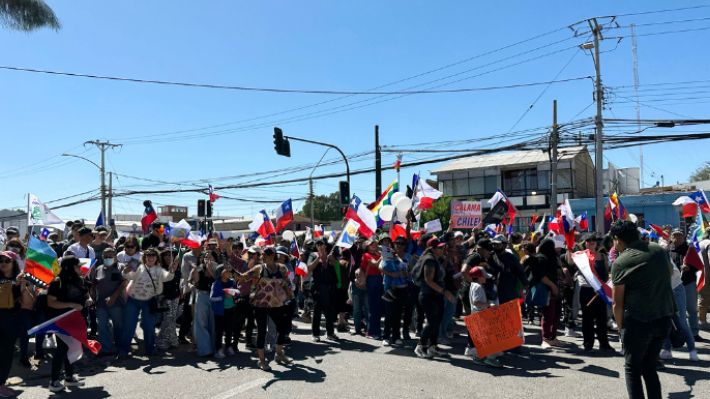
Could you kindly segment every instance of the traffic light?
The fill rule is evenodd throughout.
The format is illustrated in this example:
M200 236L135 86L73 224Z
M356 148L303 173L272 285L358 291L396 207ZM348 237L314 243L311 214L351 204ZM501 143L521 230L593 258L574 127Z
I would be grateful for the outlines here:
M212 206L212 202L210 201L206 201L206 208L205 213L206 217L212 217L212 210L213 212Z
M206 202L204 199L201 199L197 201L197 211L198 217L203 217L205 216Z
M274 133L273 137L274 141L274 148L277 154L283 156L290 157L290 144L287 138L284 138L282 130L278 127L274 127Z
M350 201L350 195L349 182L347 181L340 181L339 184L340 204L343 205L348 205Z

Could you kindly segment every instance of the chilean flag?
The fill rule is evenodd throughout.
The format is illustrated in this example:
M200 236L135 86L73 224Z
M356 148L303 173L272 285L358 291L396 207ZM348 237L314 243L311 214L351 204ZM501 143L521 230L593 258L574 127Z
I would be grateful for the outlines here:
M299 249L297 241L295 239L291 242L290 247L290 254L297 259L301 258L300 257L300 249Z
M705 194L703 190L699 190L689 194L688 197L692 199L699 207L703 213L710 213L710 205Z
M308 268L306 264L307 263L301 262L299 259L297 262L297 266L295 269L295 273L299 276L307 276L308 274Z
M275 229L270 219L265 210L261 210L260 212L256 214L253 221L248 226L250 230L256 232L263 238L268 240L271 235L275 235L276 233Z
M322 224L318 225L314 225L312 232L313 238L318 238L323 237L324 233L324 229Z
M705 285L706 276L705 275L705 268L696 248L695 249L695 245L690 245L687 251L683 261L684 264L689 266L696 270L696 274L697 292L700 292Z
M418 209L422 210L431 209L433 205L433 202L440 198L443 194L442 192L432 187L423 179L417 175L414 179L418 184L414 187L414 192L412 201L414 210Z
M573 248L575 240L575 218L568 200L564 200L566 201L560 206L560 217L562 224L564 234L567 247L570 251Z
M293 221L294 217L292 206L292 200L288 199L281 204L276 210L276 223L275 230L277 233L284 229L289 223Z
M608 283L600 281L600 280L595 271L595 268L591 265L589 257L589 250L575 252L571 257L585 279L594 289L599 297L609 305L613 304L612 303L611 299L612 293L611 287Z
M210 184L209 186L208 184L208 189L209 201L213 204L216 200L220 198L220 196L214 192L213 186Z
M661 226L653 224L649 224L649 225L653 231L654 230L657 235L667 240L668 240L669 236L669 235Z
M27 331L28 336L41 333L55 333L69 348L67 355L68 360L73 363L80 359L83 353L82 345L89 349L93 354L98 354L101 348L101 344L93 340L88 340L86 323L80 312L73 309L67 312L42 323Z
M698 204L694 199L689 196L682 196L678 198L673 202L673 206L682 206L682 218L693 218L696 216L698 208Z
M356 195L353 195L347 210L345 217L354 220L360 224L359 231L364 237L369 238L374 234L377 228L377 223L374 215L362 202Z
M141 220L141 224L143 232L146 233L150 230L150 226L154 221L158 219L158 216L154 209L150 200L143 201L144 208L145 207L143 215Z
M579 226L580 231L588 231L589 227L588 222L588 218L587 213L588 212L584 211L576 218L577 225Z

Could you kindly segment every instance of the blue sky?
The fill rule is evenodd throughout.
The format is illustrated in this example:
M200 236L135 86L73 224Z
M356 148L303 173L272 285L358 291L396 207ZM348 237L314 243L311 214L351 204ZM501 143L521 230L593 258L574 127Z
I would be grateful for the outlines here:
M3 50L2 65L126 77L249 86L341 90L365 90L472 58L454 66L384 88L393 91L446 84L445 88L497 86L591 76L595 70L590 55L571 47L584 41L565 29L486 56L475 56L594 16L613 15L698 5L690 2L544 1L481 2L375 1L281 1L257 2L214 1L197 7L191 1L112 2L48 1L64 24L60 31L41 30L30 34L0 29ZM98 170L84 161L58 156L66 151L99 161L97 149L81 146L85 140L108 139L125 147L107 153L107 168L121 175L113 184L116 190L207 186L200 178L219 185L307 176L309 170L248 177L254 172L288 168L318 161L323 148L291 142L292 158L277 157L272 147L272 126L281 126L287 134L336 143L349 155L373 150L373 126L379 124L383 146L470 139L550 125L552 99L558 99L560 122L592 116L592 83L586 80L549 85L529 87L510 90L379 98L242 92L70 78L0 70L0 129L5 142L0 177L0 207L23 207L27 191L47 201L85 192L98 187ZM710 26L710 21L648 25L643 24L710 17L710 8L618 17L620 25L638 24L638 61L640 84L707 79L708 53L700 51L710 39L710 30L645 36L649 33ZM646 185L663 173L666 183L682 181L705 160L702 142L644 146ZM645 91L641 118L707 117L705 94L680 94L674 103L663 92ZM605 86L632 85L631 40L627 37L617 44L615 38L603 42L602 71ZM199 194L174 194L116 198L113 213L142 213L141 201L149 197L157 204L189 205L192 213ZM305 197L307 183L276 187L221 191L222 195L273 200ZM216 207L217 215L251 215L266 205L220 199ZM633 92L614 92L604 117L635 118L634 104L618 102ZM100 206L98 201L56 211L63 218L95 218ZM639 166L638 148L606 152L607 159L619 166ZM351 191L367 201L374 197L374 175L354 176ZM337 191L337 179L316 181L317 193ZM374 166L372 156L352 157L352 170ZM403 180L409 180L412 172L433 170L434 164L402 171ZM318 168L316 174L343 171L343 164ZM404 154L404 162L442 154ZM167 182L187 182L180 186L137 180L127 175ZM492 142L471 142L456 148L490 147ZM609 36L628 36L628 28L607 32ZM395 177L389 169L383 175L384 187ZM392 165L394 154L385 154L383 165ZM539 95L539 99L519 123L515 123ZM333 102L281 113L329 100ZM228 180L218 177L248 175Z

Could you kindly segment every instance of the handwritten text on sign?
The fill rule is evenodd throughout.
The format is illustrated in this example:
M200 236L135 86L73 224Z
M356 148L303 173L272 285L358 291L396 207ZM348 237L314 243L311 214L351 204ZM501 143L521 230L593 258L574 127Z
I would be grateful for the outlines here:
M512 300L501 305L492 307L470 315L464 318L465 324L475 346L478 358L484 358L490 355L515 348L524 344L524 340L522 336L522 321L520 305L518 300Z
M452 228L467 229L472 229L481 226L482 214L480 201L462 201L456 200L451 202L451 217L450 221Z

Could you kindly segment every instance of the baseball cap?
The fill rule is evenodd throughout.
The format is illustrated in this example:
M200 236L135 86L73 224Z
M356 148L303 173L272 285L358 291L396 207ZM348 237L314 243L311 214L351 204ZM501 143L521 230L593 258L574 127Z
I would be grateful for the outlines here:
M279 246L275 248L277 254L280 255L290 256L286 247L282 246Z
M438 238L434 237L427 241L427 247L430 248L443 248L446 244L440 241Z
M214 238L212 238L208 240L208 245L218 245L218 240Z
M454 231L454 238L460 238L458 237L462 238L464 237L464 233L460 231L456 231L455 233Z
M250 253L254 254L255 253L259 254L263 252L262 251L260 247L255 245L250 247L249 248L247 252Z
M19 235L19 228L15 226L11 226L6 229L6 234L10 234Z
M491 251L493 248L492 244L490 239L486 238L482 238L477 241L476 245L481 248L486 250Z
M475 279L484 276L487 278L492 278L492 275L487 272L483 267L477 266L469 270L469 276Z

